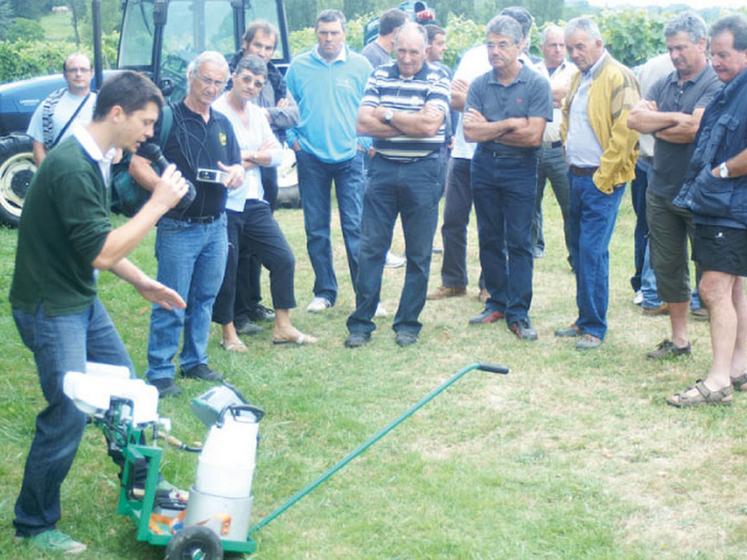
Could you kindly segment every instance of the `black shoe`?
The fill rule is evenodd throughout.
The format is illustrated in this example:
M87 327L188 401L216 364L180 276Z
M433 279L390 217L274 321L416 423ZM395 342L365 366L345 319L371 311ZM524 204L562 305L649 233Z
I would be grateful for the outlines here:
M416 343L418 339L418 335L414 333L410 332L402 331L404 332L397 332L395 339L396 343L401 347L405 347Z
M223 377L218 373L210 369L207 364L199 364L187 370L181 369L180 373L183 377L196 379L200 379L206 381L222 381Z
M521 340L525 340L532 341L537 340L538 336L536 330L531 327L527 319L524 319L510 323L507 327Z
M504 313L500 311L496 311L485 309L477 315L469 319L469 324L487 324L495 322L504 318Z
M149 381L149 383L157 388L159 396L159 400L161 398L175 397L181 395L182 391L176 384L172 378L162 378Z
M256 324L246 317L238 318L234 321L235 328L238 334L252 336L263 332L263 328Z
M275 317L275 312L272 310L258 303L256 306L250 309L247 313L248 319L254 322L270 321L274 321Z
M362 347L370 341L371 337L370 333L352 333L345 339L344 346L348 348L355 348Z

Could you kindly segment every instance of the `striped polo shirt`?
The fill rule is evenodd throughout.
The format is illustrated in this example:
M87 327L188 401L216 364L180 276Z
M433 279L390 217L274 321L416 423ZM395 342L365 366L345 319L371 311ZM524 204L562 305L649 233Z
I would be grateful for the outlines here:
M443 69L427 63L413 76L407 78L400 76L396 62L391 62L375 69L368 81L362 101L362 106L377 107L381 106L397 111L416 113L427 103L448 114L450 99L450 82L447 74ZM384 157L397 160L410 160L426 157L440 150L445 141L445 118L435 136L424 138L417 138L402 135L390 138L374 138L373 145L377 152Z

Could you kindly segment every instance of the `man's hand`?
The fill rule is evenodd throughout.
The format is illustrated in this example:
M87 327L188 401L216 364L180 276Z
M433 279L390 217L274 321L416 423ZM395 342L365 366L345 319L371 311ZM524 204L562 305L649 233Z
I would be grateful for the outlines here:
M133 284L139 293L147 300L158 305L167 310L186 308L186 303L176 291L147 276L143 275L137 282Z
M291 149L295 152L299 152L301 149L300 143L297 139L296 141L294 141L291 147Z
M151 198L152 201L164 206L167 210L173 208L182 198L186 194L188 187L186 182L174 164L170 164L163 173L156 183Z
M285 97L277 101L276 106L278 108L284 108L290 105L288 98L285 98Z
M224 165L220 160L217 164L220 170L227 174L227 176L224 181L224 185L229 189L234 189L239 187L243 183L244 173L244 169L241 164L236 164L229 166Z
M460 111L464 109L469 87L469 84L465 81L461 79L456 79L451 82L451 108Z
M464 118L463 116L465 122L487 122L487 119L478 111L473 108L471 108L464 112Z

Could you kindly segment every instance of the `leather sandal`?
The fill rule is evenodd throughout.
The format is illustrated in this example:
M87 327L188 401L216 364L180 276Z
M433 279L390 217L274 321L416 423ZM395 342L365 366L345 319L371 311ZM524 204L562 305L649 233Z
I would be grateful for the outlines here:
M682 408L693 407L703 405L731 405L733 400L733 389L731 385L725 387L719 390L712 391L707 388L702 380L697 380L694 386L686 389L679 393L667 398L667 403L678 408ZM696 394L692 396L687 395L693 388L697 390Z
M731 384L735 391L747 391L747 371L741 375L737 377L731 378Z

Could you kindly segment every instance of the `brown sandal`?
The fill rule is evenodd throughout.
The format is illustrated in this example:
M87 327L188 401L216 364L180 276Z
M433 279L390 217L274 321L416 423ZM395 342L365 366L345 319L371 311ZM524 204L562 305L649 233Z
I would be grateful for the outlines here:
M733 389L731 385L716 391L712 391L707 388L702 380L697 380L694 386L686 389L679 393L667 398L667 403L673 406L680 408L692 407L709 404L732 405L733 396ZM686 394L694 388L698 391L696 395L692 396Z
M741 375L735 378L731 378L731 384L735 391L747 391L747 371Z

